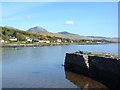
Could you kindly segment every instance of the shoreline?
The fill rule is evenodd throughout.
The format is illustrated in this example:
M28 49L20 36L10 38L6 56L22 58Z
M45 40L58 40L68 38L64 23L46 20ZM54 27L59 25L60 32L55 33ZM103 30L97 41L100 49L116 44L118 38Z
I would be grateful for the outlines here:
M35 47L48 46L52 46L65 45L71 45L69 44L3 44L1 45L0 46L1 47Z
M0 44L0 47L35 47L48 46L54 46L67 45L95 45L108 44L115 44L113 43L98 43L100 44L96 43L52 43L46 44L48 43L43 43L41 44Z

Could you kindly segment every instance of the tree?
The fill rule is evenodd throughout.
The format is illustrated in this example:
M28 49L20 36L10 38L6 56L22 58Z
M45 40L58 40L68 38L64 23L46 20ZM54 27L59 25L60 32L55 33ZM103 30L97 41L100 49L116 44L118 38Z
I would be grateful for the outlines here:
M40 35L39 39L42 40L48 40L48 37L46 36Z
M17 32L15 31L12 36L15 37L17 37Z
M17 34L16 38L20 41L25 41L26 39L27 38L23 35Z
M5 35L6 35L6 31L3 31L2 34Z

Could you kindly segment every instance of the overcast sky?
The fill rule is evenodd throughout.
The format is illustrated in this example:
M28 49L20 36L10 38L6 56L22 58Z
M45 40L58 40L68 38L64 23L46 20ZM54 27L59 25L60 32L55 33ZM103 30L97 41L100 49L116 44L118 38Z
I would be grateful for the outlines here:
M36 26L40 26L46 29L51 32L55 32L66 31L74 33L81 35L88 36L98 36L117 37L118 35L118 3L116 2L74 2L76 3L70 2L43 2L45 3L39 2L23 2L19 3L11 2L6 2L2 3L2 26L10 26L24 30L27 30L32 27Z

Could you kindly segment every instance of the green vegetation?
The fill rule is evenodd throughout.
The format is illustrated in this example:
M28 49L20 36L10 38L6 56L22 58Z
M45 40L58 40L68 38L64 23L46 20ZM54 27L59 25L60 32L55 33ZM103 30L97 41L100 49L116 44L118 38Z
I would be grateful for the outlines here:
M2 32L0 33L2 33L0 37L4 40L8 42L6 43L27 43L25 44L33 43L31 44L38 42L38 40L47 40L51 42L52 43L58 42L57 41L57 39L60 39L61 41L61 43L66 43L63 41L66 41L68 43L67 41L71 39L61 38L62 37L49 36L44 36L42 35L29 32L16 29L4 27L0 27L0 28ZM17 41L12 41L8 38L11 37L17 38ZM27 39L27 37L32 39L32 42L28 41L27 41L26 37Z
M4 40L8 40L8 37L15 37L19 40L17 41L24 41L26 36L27 37L35 38L39 37L39 35L31 33L28 32L15 29L8 28L4 27L0 27L2 30L2 37Z
M35 33L30 32L16 29L12 28L4 27L1 26L0 28L1 32L0 37L2 38L0 39L5 41L4 44L38 44L45 43L56 44L54 43L59 44L59 43L62 44L68 44L72 43L83 44L95 44L100 43L98 44L103 43L111 43L107 41L103 39L104 40L93 40L81 39L77 40L79 39L75 40L75 38L73 41L73 39L58 37L54 36L42 35ZM40 42L40 40L44 40L44 42ZM10 38L12 38L15 40L10 40ZM31 38L31 42L30 40Z

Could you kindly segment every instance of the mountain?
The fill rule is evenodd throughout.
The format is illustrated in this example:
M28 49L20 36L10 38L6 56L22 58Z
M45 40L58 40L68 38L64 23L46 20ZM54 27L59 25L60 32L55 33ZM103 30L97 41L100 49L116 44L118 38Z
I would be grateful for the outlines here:
M65 31L61 32L57 32L60 34L64 35L74 38L78 39L76 38L81 39L92 39L86 36L83 36L76 34Z
M74 38L85 39L89 40L87 39L91 40L89 39L96 40L104 40L112 42L120 42L120 38L113 38L109 37L95 36L82 36L77 34L66 32L68 31L65 31L61 32L57 32L60 34L66 35Z
M87 37L94 38L102 40L105 40L113 42L120 42L120 38L113 37L109 37L97 36L89 36Z
M78 35L77 37L77 34L73 34L68 32L66 32L66 35L61 33L55 33L49 32L45 29L41 27L37 26L35 27L33 27L27 30L29 32L35 33L46 36L49 35L47 36L52 36L64 38L75 39L73 40L77 39L77 40L82 38Z
M40 32L47 32L47 30L39 26L34 26L36 27L33 27L29 29L28 28L28 32L37 32L35 33Z
M60 34L67 35L78 35L78 36L80 35L72 33L65 31L61 32L57 32Z
M52 36L64 38L67 38L75 40L85 39L86 40L104 40L114 42L118 42L118 38L102 37L100 36L83 36L76 34L65 31L56 33L49 32L45 29L43 27L37 26L35 27L31 27L33 28L28 29L28 32L36 33L41 35L48 36ZM120 38L119 41L120 43Z

